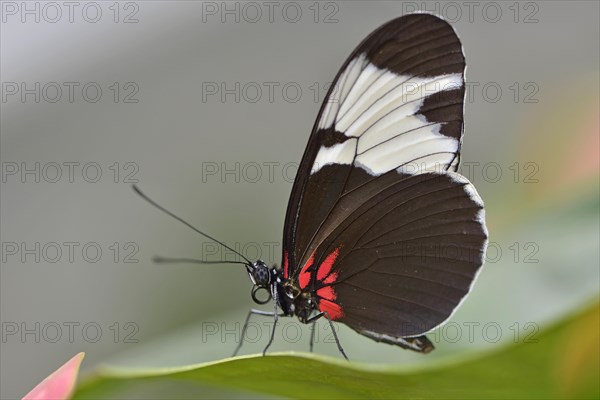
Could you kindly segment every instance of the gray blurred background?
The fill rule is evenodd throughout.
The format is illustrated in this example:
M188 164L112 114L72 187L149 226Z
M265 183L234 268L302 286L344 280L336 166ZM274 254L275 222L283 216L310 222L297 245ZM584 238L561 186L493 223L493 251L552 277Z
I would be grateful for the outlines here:
M1 211L1 398L20 397L72 355L85 350L84 371L106 362L134 366L180 365L226 358L234 350L238 328L251 304L249 280L240 265L153 265L153 255L236 259L142 201L129 187L134 182L161 204L251 257L280 264L283 222L292 180L327 86L346 57L368 33L391 18L419 9L437 12L452 22L463 42L467 58L469 90L463 157L463 173L474 182L486 204L491 244L489 259L472 293L446 330L434 338L438 350L426 358L365 339L341 326L341 341L353 360L413 364L512 341L515 334L530 334L598 297L598 148L599 2L591 2L435 2L231 2L153 1L74 3L72 10L62 3L2 1L1 40L1 148L2 170ZM286 320L272 350L308 350L308 330ZM268 326L258 319L250 343L241 353L258 353L267 341ZM322 323L316 352L339 356ZM470 339L468 324L476 326Z

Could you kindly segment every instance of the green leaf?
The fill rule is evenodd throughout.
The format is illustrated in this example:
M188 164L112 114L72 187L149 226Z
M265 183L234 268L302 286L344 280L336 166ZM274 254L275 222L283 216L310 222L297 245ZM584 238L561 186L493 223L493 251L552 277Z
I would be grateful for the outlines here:
M296 353L280 353L263 356L245 356L183 367L148 370L101 369L77 388L74 398L209 398L251 397L253 392L258 399L267 396L294 398L449 398L596 398L600 397L599 380L600 370L599 325L600 304L596 302L593 307L541 333L534 342L526 342L524 337L519 343L503 346L475 357L447 360L434 366L413 368L357 363L312 354Z

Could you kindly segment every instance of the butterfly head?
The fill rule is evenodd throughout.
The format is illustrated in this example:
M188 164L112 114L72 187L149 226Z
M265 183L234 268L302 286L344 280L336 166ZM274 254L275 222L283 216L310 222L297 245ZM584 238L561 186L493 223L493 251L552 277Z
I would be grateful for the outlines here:
M271 290L272 283L274 279L272 270L261 260L256 261L247 265L248 273L251 280L254 285L252 291L252 297L255 302L259 304L264 304L270 301L272 297ZM266 299L262 299L257 296L257 292L261 290L267 291L268 295Z
M250 265L248 269L249 275L251 280L255 286L262 288L269 288L271 281L271 272L268 266L262 260L257 260Z

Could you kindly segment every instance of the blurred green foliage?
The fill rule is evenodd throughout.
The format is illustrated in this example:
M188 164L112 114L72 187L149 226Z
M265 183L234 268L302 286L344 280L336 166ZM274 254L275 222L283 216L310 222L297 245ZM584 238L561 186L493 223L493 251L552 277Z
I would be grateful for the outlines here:
M546 330L539 337L539 341L532 343L522 342L508 346L502 346L474 357L463 358L425 368L402 368L392 365L378 365L349 362L311 354L278 353L267 356L244 356L215 362L168 369L145 370L103 369L81 384L75 394L77 399L118 398L182 398L247 397L252 395L297 398L453 398L467 399L498 398L582 398L597 399L600 395L599 383L600 365L600 307L597 302L594 306ZM213 388L224 388L224 393Z

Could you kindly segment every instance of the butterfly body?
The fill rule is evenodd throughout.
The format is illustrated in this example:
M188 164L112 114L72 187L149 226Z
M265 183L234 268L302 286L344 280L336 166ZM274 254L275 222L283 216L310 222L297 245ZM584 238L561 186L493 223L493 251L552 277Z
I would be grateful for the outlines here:
M265 300L258 300L258 304L267 304L272 298L276 301L282 316L296 316L303 323L308 323L311 316L317 308L316 299L313 292L308 291L304 291L293 281L284 277L284 271L275 267L268 268L263 261L259 260L253 264L255 268L249 271L250 278L255 285L256 290L263 289L269 291L269 297ZM257 299L253 290L253 298Z

